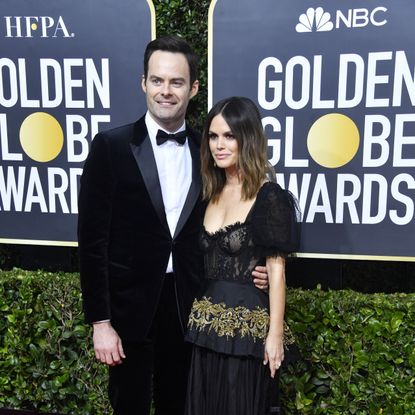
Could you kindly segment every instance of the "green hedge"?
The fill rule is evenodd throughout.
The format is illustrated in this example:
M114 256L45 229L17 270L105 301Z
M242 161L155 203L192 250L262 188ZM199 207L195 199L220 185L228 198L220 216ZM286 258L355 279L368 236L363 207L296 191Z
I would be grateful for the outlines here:
M32 272L15 269L11 271L0 271L0 406L19 409L35 409L44 412L56 412L81 415L86 414L96 415L107 413L105 368L95 363L91 343L90 327L83 324L78 274L54 274L40 271Z
M157 36L169 34L175 34L184 38L189 41L200 58L200 68L199 79L200 83L199 92L196 97L191 100L187 113L187 118L192 126L201 130L207 113L207 56L208 34L208 13L210 0L187 1L175 0L153 0L156 14L156 28Z
M380 294L365 295L350 291L336 291L324 292L318 289L311 291L289 289L287 300L287 319L296 336L302 358L284 370L281 382L284 408L288 414L415 414L415 294L384 295ZM95 363L91 342L90 329L83 324L78 274L31 272L16 269L8 272L0 272L0 407L27 409L78 415L99 415L109 413L106 395L106 372L104 367Z
M318 289L311 291L289 290L287 317L292 328L296 335L303 358L295 367L290 367L283 376L283 389L286 397L285 403L288 413L317 414L370 414L411 415L415 414L415 294L363 294L348 290L324 292Z

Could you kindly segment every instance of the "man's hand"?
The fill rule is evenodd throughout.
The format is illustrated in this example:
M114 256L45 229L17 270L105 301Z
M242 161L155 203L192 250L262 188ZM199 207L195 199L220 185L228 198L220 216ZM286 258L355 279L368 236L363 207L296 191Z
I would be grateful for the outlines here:
M126 357L123 350L121 339L113 328L110 322L93 323L93 341L96 358L101 362L110 366L114 366L122 363L122 359Z
M269 284L267 272L265 266L256 266L256 267L252 273L253 279L253 281L256 287L262 290L266 290L269 288Z

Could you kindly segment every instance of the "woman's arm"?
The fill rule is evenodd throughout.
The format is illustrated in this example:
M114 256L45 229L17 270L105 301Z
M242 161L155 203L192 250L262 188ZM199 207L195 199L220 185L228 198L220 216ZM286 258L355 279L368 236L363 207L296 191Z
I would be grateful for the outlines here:
M274 377L276 372L279 368L284 358L283 336L284 330L285 293L285 259L280 256L275 257L268 257L266 261L266 267L269 280L270 323L269 329L265 345L264 364L269 364L271 377Z

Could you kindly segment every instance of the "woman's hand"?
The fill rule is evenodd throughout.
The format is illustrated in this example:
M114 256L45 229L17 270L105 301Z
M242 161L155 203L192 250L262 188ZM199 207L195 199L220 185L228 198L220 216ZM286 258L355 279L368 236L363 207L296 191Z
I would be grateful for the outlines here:
M272 379L276 372L280 367L284 358L283 336L285 300L285 260L280 256L276 257L267 257L266 264L267 271L269 278L270 322L269 329L265 344L264 359L264 364L269 364Z
M283 335L275 335L269 332L265 343L264 360L264 365L269 364L270 372L273 379L276 372L280 367L284 358Z

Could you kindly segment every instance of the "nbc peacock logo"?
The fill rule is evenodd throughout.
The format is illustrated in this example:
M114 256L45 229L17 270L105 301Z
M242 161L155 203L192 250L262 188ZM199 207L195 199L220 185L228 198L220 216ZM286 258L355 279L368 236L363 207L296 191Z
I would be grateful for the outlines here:
M330 13L325 11L321 6L316 8L308 8L306 13L301 14L299 18L299 22L296 26L296 31L300 33L316 31L320 32L323 31L329 31L333 30L334 26L333 22L331 21L331 17Z
M326 11L321 7L314 8L310 7L303 13L299 17L298 22L295 28L298 33L325 32L341 29L345 29L349 30L354 29L358 30L370 26L376 28L380 28L388 23L387 16L388 9L382 6L378 6L372 9L362 8L352 8L344 10L334 10L332 14Z

